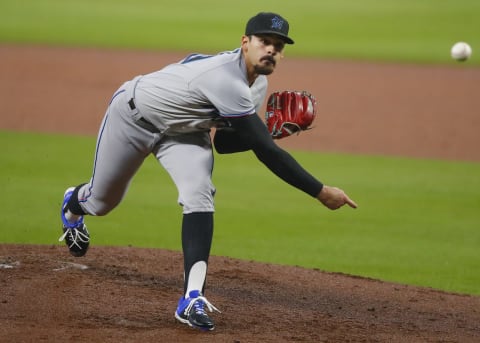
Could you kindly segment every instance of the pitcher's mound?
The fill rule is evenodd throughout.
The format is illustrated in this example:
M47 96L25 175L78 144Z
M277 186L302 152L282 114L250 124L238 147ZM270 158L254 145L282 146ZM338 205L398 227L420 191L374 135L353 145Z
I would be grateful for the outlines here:
M394 342L478 342L480 335L480 297L448 293L430 289L383 282L376 280L300 268L257 263L215 256L211 257L206 297L223 312L211 315L216 321L216 329L212 332L202 332L176 322L174 312L182 290L182 257L179 252L151 249L108 247L92 247L85 258L71 258L64 246L0 245L0 341L5 342L143 342Z

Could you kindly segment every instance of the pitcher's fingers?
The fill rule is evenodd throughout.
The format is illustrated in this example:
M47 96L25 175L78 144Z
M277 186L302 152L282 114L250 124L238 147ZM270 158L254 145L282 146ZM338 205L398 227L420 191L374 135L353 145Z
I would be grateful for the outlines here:
M356 208L358 207L356 203L351 199L347 196L346 196L345 200L346 204L347 204L352 208Z

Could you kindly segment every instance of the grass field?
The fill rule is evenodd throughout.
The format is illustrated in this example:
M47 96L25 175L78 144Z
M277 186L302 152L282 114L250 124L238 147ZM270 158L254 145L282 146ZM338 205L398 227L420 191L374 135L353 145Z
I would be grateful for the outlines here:
M345 188L360 206L357 210L345 208L337 212L330 212L314 200L277 179L248 153L217 157L214 180L218 190L216 198L216 229L212 254L274 263L295 265L354 274L466 293L480 294L479 256L480 234L478 227L480 220L480 164L384 157L357 156L294 152L294 156L308 169L332 183ZM93 137L73 137L5 132L0 132L0 144L10 147L1 154L1 196L0 242L11 243L56 244L60 234L59 209L64 187L86 181L90 174L95 141ZM176 203L176 190L166 173L153 158L149 158L134 180L131 190L120 207L106 217L88 219L94 245L128 245L180 250L180 208ZM72 150L76 152L74 167L65 168L65 156L70 156ZM459 180L469 180L468 187L459 187Z
M278 180L248 154L221 157L216 160L215 184L218 188L216 226L213 254L276 263L298 265L480 295L480 230L480 164L442 161L294 152L295 156L311 171L330 183L347 189L360 206L358 210L343 209L339 212L330 212L308 197ZM247 1L237 2L215 0L174 2L145 0L131 1L93 0L32 0L12 1L0 0L0 44L41 44L157 50L175 50L213 52L237 47L247 19L260 10L273 10L286 16L291 23L291 35L298 42L287 50L288 55L335 59L354 59L403 62L455 64L449 56L450 45L459 40L470 42L474 52L468 65L480 65L480 2L476 0L349 0ZM59 230L58 215L63 187L85 181L90 174L95 141L92 137L73 137L5 132L0 132L0 143L5 147L0 158L1 193L0 242L15 243L55 244ZM175 203L176 191L169 178L153 159L149 159L134 181L131 191L118 209L105 218L88 218L94 245L128 245L180 249L180 207ZM291 211L282 211L279 202L288 204Z
M284 15L291 22L291 36L297 40L295 46L288 49L288 54L314 57L380 60L431 63L456 63L450 59L449 49L454 43L461 40L469 42L475 51L469 64L480 64L480 54L475 53L480 47L480 2L476 0L339 0L333 1L313 0L280 1L266 0L260 1L248 0L240 2L217 0L207 0L200 2L190 0L177 2L144 0L132 1L94 0L43 0L1 1L0 42L51 44L130 48L160 50L178 50L206 52L216 52L237 47L247 19L258 11L271 10Z

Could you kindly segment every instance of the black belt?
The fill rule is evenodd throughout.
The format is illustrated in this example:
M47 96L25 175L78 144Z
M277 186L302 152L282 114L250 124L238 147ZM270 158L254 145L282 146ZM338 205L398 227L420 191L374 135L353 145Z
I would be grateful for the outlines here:
M135 121L136 124L141 127L152 133L160 133L160 130L153 124L149 121L142 117L141 117ZM136 106L133 98L129 100L128 104L132 111L136 109Z

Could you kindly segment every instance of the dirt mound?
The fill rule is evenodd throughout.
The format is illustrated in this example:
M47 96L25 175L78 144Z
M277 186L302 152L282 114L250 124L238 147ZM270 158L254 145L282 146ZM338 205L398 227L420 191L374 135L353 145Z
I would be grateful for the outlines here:
M85 258L71 258L64 246L0 245L0 342L37 342L46 341L91 342L346 342L478 342L480 330L480 297L468 296L350 276L300 268L257 263L213 256L210 265L207 296L223 313L214 315L217 324L216 331L205 333L176 322L173 315L182 285L182 262L181 253L156 249L109 247L92 247Z

